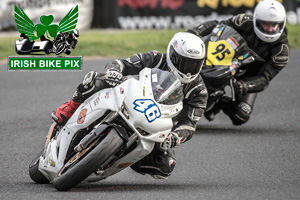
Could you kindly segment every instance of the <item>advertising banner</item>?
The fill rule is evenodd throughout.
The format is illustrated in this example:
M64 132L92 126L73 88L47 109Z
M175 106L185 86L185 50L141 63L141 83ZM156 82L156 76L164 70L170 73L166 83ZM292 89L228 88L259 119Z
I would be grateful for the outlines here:
M78 4L79 10L79 20L77 26L78 29L81 30L90 28L93 15L93 0L0 0L0 31L7 30L16 30L16 26L14 14L14 9L16 5L23 10L27 14L34 24L40 23L40 17L43 15L51 15L55 16L53 23L59 23L62 19L67 13L66 12Z
M100 27L104 28L109 27L125 29L156 29L189 28L198 25L203 22L211 20L223 20L240 13L253 13L255 7L260 0L113 0L111 1L104 1L95 4L95 10L101 10L102 12L95 13L93 23L93 27ZM277 0L282 3L286 9L287 13L287 21L291 24L296 24L300 23L300 0Z

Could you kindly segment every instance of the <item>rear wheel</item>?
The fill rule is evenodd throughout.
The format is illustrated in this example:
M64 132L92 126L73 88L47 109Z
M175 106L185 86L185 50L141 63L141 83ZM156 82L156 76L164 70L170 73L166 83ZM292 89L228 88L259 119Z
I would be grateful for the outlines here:
M42 184L47 184L51 181L49 180L40 172L38 168L39 167L39 163L40 155L41 157L43 153L43 149L32 161L29 166L29 174L32 180L37 183Z
M82 181L95 171L102 165L104 164L106 160L116 153L118 149L122 146L124 142L117 132L113 127L107 136L97 145L93 149L88 152L90 150L79 152L65 164L58 174L58 176L54 179L53 184L57 190L62 191L66 191L70 189ZM90 145L92 146L96 144Z

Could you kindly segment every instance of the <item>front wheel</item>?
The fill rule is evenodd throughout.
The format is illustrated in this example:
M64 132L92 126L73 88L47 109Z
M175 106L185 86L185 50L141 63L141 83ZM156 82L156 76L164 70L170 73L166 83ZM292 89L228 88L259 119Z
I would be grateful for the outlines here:
M66 49L66 44L64 43L59 43L56 48L56 50L55 54L58 55L62 54Z
M42 184L47 184L51 181L49 180L40 172L38 168L39 168L39 162L40 156L42 156L44 150L42 150L32 161L29 166L29 174L32 180L37 183Z
M122 146L124 142L117 132L113 127L107 136L96 146L89 153L85 154L82 151L69 160L66 164L60 171L55 179L54 178L53 184L57 190L62 191L66 191L78 184L94 172L102 165L104 164L106 160L116 153L117 150Z

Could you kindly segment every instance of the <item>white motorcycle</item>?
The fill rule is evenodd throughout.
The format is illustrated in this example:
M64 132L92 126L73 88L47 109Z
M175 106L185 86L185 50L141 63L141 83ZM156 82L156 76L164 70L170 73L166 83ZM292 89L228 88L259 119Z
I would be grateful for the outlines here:
M172 118L179 114L182 109L182 102L183 96L181 83L172 73L155 68L153 69L145 68L137 76L128 76L126 80L114 88L110 88L102 90L94 94L83 103L79 107L64 126L59 126L54 122L51 126L46 141L44 150L32 161L29 167L29 174L33 181L43 184L52 182L56 189L60 191L65 191L70 189L79 183L84 180L93 182L102 180L130 166L150 153L153 148L155 143L162 143L166 138L171 130L173 123Z

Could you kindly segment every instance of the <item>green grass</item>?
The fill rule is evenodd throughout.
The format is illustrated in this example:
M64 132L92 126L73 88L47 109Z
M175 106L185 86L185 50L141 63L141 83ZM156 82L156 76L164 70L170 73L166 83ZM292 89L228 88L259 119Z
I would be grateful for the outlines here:
M300 48L300 38L299 33L300 29L300 25L287 25L288 31L288 37L290 48Z
M111 57L127 57L136 53L149 51L150 50L157 50L163 52L165 52L169 41L175 33L180 30L158 30L136 31L105 31L93 30L88 32L81 34L78 40L78 45L75 50L73 55L83 55Z
M175 33L183 30L151 30L133 31L129 31L97 30L93 30L84 32L82 32L79 38L77 47L73 51L71 55L76 56L97 56L114 58L115 57L120 57L122 58L130 56L136 53L149 51L150 50L157 50L161 52L165 52L169 41ZM15 42L18 38L18 35L14 34L13 36L6 36L2 35L0 38L0 59L7 58L7 56L12 56L17 55L15 52ZM291 49L292 48L300 48L300 40L298 35L300 30L300 25L287 25L289 32L288 36Z

